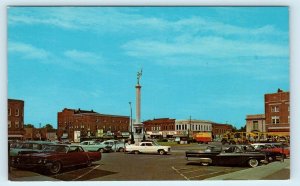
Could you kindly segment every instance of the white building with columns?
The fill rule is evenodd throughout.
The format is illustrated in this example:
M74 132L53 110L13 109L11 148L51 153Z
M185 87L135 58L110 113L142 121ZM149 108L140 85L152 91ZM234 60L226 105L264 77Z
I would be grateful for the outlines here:
M188 132L190 136L194 134L194 133L201 132L212 132L212 125L214 122L206 120L176 120L175 123L175 130L177 135L188 135Z

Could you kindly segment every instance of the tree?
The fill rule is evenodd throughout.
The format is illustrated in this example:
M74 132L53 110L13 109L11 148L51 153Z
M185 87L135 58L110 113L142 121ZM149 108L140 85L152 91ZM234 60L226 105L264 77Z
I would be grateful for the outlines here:
M35 128L34 125L30 124L24 124L24 128Z
M53 129L53 126L51 124L47 124L42 128Z
M242 132L246 132L246 126L244 126L240 128L239 131Z

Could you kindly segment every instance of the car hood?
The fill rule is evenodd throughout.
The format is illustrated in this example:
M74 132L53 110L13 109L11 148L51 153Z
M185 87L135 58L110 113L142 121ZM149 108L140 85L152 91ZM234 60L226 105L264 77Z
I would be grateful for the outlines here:
M61 153L52 153L46 152L43 152L39 153L27 154L21 155L24 157L40 158L45 158L55 155L63 154Z

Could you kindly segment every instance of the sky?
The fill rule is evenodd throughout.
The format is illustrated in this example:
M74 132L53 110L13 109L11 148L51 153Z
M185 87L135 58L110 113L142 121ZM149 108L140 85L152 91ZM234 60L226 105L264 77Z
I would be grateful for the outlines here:
M143 74L140 81L141 87L141 117L142 121L157 118L191 119L209 120L220 123L229 123L239 128L245 125L246 114L264 114L264 94L277 92L278 87L288 92L290 88L289 67L289 7L8 7L8 98L25 100L24 123L37 126L49 123L57 128L57 113L66 108L93 110L99 113L130 116L130 101L133 105L133 113L135 113L135 86L137 82L137 72L143 69Z

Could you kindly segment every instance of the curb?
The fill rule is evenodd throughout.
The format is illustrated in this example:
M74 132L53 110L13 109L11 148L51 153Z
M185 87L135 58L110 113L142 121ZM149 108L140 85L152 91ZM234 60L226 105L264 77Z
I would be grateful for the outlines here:
M251 168L231 173L205 179L206 180L262 180L267 177L269 177L276 173L285 169L289 171L290 167L290 159L285 159L285 161L283 162L278 161L270 163L270 164L259 166L260 167ZM290 176L284 176L280 177L277 177L273 180L283 180L290 179Z

